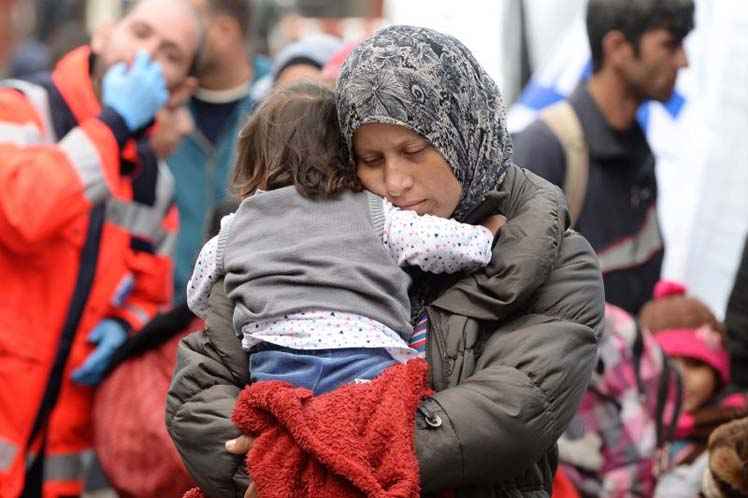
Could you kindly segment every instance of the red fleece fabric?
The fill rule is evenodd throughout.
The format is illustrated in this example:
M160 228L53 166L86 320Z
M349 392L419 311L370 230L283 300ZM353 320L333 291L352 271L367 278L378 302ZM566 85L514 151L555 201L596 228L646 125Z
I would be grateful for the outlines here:
M373 498L418 498L420 494L419 468L414 449L414 421L417 408L423 398L431 393L426 381L427 362L418 359L391 367L371 382L346 385L320 396L314 396L309 390L274 381L258 382L244 389L235 405L233 421L242 432L256 438L248 455L248 469L261 498L315 497L320 498L368 497Z

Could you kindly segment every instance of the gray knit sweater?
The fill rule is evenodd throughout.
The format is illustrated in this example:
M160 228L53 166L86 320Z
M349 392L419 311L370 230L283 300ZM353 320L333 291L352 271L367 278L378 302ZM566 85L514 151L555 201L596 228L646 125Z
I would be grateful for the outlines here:
M367 192L343 194L332 200L316 201L304 198L292 186L251 196L243 201L228 229L222 230L219 237L217 258L226 274L225 285L228 296L235 302L234 325L238 332L248 323L282 318L287 315L312 310L330 310L362 315L385 325L399 334L407 342L412 334L408 293L409 277L397 264L382 244L384 218L381 198ZM273 219L272 225L261 220Z

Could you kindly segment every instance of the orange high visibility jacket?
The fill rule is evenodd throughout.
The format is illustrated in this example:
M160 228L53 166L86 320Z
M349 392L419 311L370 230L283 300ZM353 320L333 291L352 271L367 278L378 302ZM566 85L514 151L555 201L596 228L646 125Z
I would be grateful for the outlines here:
M44 496L79 495L82 483L80 456L90 445L90 408L92 389L72 383L70 375L95 347L86 341L89 333L104 317L118 318L137 331L160 307L171 302L171 255L177 222L173 198L173 180L166 167L152 156L148 162L132 138L122 148L111 126L98 117L103 113L90 77L90 50L85 46L65 56L46 82L0 81L0 317L0 497L15 498L23 491L25 475L37 485L43 480Z

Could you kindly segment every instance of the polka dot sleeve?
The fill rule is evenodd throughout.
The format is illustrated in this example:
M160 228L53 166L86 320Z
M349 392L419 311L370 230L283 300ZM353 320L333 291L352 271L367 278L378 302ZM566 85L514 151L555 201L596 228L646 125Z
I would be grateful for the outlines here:
M234 216L233 213L222 218L220 233L209 240L202 248L193 269L193 273L187 285L187 304L191 311L200 318L205 319L209 308L208 301L213 284L223 275L223 269L219 260L222 256L219 252L219 239L229 229Z
M218 242L218 236L215 236L206 243L201 250L196 263L193 269L193 273L187 285L187 304L191 311L200 318L205 319L209 308L208 303L211 289L215 281L219 279L221 275L219 274L216 255Z
M493 233L485 227L466 224L432 215L419 215L415 212L400 209L384 199L384 214L385 222L383 236L384 245L400 266L413 265L431 273L452 273L474 269L489 264L492 254Z

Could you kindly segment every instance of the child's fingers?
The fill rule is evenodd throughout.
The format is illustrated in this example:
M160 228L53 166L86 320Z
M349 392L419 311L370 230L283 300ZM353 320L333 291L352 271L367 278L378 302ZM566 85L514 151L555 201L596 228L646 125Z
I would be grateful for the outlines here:
M245 493L244 498L258 498L258 493L257 495L256 487L254 483L250 483L249 487Z
M234 439L225 442L225 446L226 450L230 453L239 455L244 454L248 452L254 440L248 436L242 435Z

